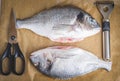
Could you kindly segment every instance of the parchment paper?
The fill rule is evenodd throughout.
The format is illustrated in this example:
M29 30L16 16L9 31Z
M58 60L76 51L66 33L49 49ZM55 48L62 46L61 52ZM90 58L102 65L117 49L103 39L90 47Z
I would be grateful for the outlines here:
M49 39L41 36L36 35L36 34L29 30L25 29L20 29L18 30L17 31L18 35L18 39L19 45L21 49L24 54L26 63L25 73L21 76L17 76L13 74L11 74L7 76L0 75L0 81L59 81L58 79L54 79L44 75L37 70L31 63L29 59L30 54L34 51L50 46L63 45L70 45L78 47L84 49L93 53L97 56L102 59L102 50L101 46L102 46L101 40L101 36L102 32L99 33L93 36L89 37L82 41L74 43L66 44L58 43L50 41ZM1 56L5 49L7 44L7 37L8 26L10 11L11 7L13 7L17 19L23 19L31 16L45 9L47 9L55 6L72 5L76 6L84 10L93 16L100 24L101 25L102 20L101 22L102 17L98 11L94 3L96 0L2 0L2 15L0 21L0 56ZM110 30L111 38L110 40L111 44L111 55L113 64L112 66L112 70L109 72L105 71L107 70L100 69L90 73L83 76L81 76L68 80L69 81L120 81L120 0L114 0L115 4L115 7L111 15L110 21L111 31Z

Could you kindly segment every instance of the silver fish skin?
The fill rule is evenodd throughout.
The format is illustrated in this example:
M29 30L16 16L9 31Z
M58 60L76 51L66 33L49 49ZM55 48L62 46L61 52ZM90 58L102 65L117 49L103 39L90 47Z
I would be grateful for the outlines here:
M100 59L93 54L82 49L74 47L68 46L52 46L54 47L50 47L36 51L31 54L30 59L31 61L38 70L44 74L54 78L63 79L69 79L77 76L81 76L96 70L102 68L107 70L108 72L109 70L110 72L111 68L112 63L111 62L107 62Z
M87 37L91 36L99 32L101 28L100 27L100 26L94 18L87 13L82 10L78 8L69 6L65 6L65 7L52 8L47 10L42 11L39 13L29 18L21 20L17 20L17 27L20 28L24 28L28 29L41 36L44 36L52 40L52 41L65 43L76 42L82 40Z

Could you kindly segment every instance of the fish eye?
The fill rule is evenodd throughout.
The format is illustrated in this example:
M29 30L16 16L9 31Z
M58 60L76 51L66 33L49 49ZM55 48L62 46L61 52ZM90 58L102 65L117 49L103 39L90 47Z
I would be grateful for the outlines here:
M40 68L41 67L41 63L39 61L36 65L36 67Z
M95 24L95 19L94 19L91 17L89 17L88 20L89 23L93 25Z
M88 19L92 22L94 22L94 19L91 17Z
M90 19L91 22L93 22L93 19Z
M52 63L50 59L47 59L47 64L50 64L51 66Z

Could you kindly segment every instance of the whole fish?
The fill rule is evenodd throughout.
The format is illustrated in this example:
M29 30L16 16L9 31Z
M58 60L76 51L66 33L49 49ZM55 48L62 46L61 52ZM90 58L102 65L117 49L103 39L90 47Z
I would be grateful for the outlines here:
M99 32L100 30L100 26L94 18L89 15L89 14L78 8L69 6L65 6L63 7L53 8L46 10L42 11L39 13L30 18L25 19L21 20L17 20L17 24L18 28L25 28L31 30L37 34L43 36L47 37L53 41L65 43L70 42L75 42L83 39L87 37L95 34Z
M44 74L45 74L52 77L62 79L68 79L76 76L80 76L91 72L96 70L100 68L103 68L109 71L111 70L111 64L113 63L109 62L108 62L101 60L97 57L91 53L86 51L79 48L68 46L53 46L55 47L50 47L36 51L31 54L30 59L31 61L38 70Z

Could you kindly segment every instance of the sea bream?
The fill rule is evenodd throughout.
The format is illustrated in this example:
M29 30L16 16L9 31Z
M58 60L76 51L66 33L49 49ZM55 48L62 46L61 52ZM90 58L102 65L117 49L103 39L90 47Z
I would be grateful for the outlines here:
M45 74L51 77L62 79L67 79L78 76L81 76L96 70L102 68L107 69L105 70L110 71L111 69L111 67L112 63L110 62L104 61L100 59L93 54L89 52L82 49L76 47L66 46L52 46L54 47L50 47L36 51L31 54L30 59L34 66L37 67L38 70L44 74Z
M32 17L25 19L21 20L17 20L17 24L18 28L25 28L31 30L35 33L41 36L43 36L47 37L53 41L65 43L70 42L74 42L79 41L85 38L95 34L99 32L101 28L100 27L100 26L94 18L84 11L79 8L68 6L63 6L65 7L60 7L52 8L47 10L41 11L41 12L37 14Z

